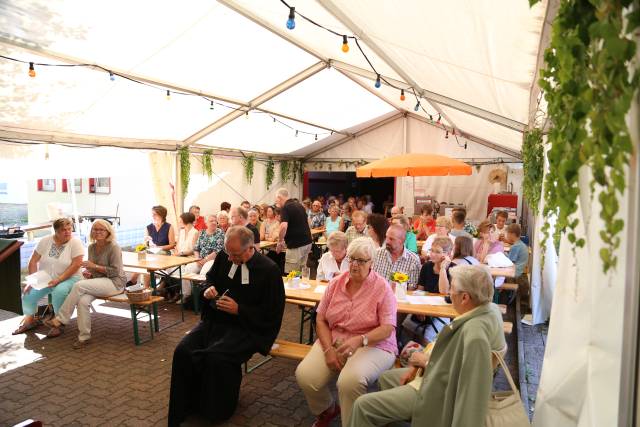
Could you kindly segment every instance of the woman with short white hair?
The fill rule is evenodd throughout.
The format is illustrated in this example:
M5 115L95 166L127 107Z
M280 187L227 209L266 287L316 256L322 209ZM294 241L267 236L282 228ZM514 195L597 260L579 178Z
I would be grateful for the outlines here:
M330 282L317 309L317 329L318 339L296 370L296 379L304 393L311 411L317 417L315 425L328 425L340 413L343 427L348 425L353 403L357 397L367 392L367 387L376 382L379 375L393 365L397 352L395 333L396 319L396 299L386 280L372 269L375 247L370 237L356 238L347 248L347 259L349 271L339 275ZM328 383L337 377L338 405L334 400Z
M230 225L230 221L229 214L227 211L221 210L217 215L217 220L218 226L222 231L225 234Z
M98 219L93 222L90 234L91 243L88 248L88 260L82 263L84 279L75 283L56 317L51 320L45 321L46 325L51 327L47 337L55 337L61 335L65 325L69 323L73 311L77 308L77 324L79 332L78 339L73 345L73 349L80 349L87 345L91 336L90 304L98 297L110 296L122 292L126 281L123 265L121 248L117 245L115 233L110 223L102 219Z
M327 240L327 246L329 250L320 258L317 271L317 278L320 280L324 280L329 281L335 276L349 270L349 265L346 257L348 241L346 234L340 231L334 231Z

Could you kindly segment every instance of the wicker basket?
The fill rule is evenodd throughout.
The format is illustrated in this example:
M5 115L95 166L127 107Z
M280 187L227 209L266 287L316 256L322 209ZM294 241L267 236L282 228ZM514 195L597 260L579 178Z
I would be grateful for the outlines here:
M125 293L130 303L134 304L137 303L142 303L150 300L152 292L152 290L150 289L145 289L145 290L133 292L127 292Z

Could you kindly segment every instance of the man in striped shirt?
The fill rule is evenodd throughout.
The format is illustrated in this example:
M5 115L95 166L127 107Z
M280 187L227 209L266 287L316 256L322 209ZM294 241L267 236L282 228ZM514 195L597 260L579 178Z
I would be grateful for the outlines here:
M407 285L408 289L415 288L417 283L421 266L418 255L408 250L404 246L406 233L402 225L394 224L387 229L385 245L377 250L374 260L374 270L383 277L388 280L392 273L399 272L406 274L409 278Z

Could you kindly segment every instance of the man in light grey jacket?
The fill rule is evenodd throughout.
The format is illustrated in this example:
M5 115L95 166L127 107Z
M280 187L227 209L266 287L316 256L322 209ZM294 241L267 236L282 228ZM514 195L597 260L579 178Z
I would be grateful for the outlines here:
M413 426L447 427L452 426L462 427L483 425L486 414L493 381L491 351L504 352L506 348L500 311L492 302L494 288L489 270L483 266L459 266L451 270L452 279L451 298L454 308L461 314L453 322L442 330L433 346L428 346L425 352L415 353L411 356L409 368L389 370L379 380L382 391L361 396L355 402L349 425L353 427L380 426L396 421L410 421Z

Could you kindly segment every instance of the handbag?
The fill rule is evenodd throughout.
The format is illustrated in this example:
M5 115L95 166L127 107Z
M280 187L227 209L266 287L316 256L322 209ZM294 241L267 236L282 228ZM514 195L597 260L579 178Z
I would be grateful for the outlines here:
M491 397L488 403L488 409L485 421L485 427L530 427L530 423L521 401L520 394L506 365L502 357L499 353L494 351L492 354L499 362L511 387L511 391L492 392Z

